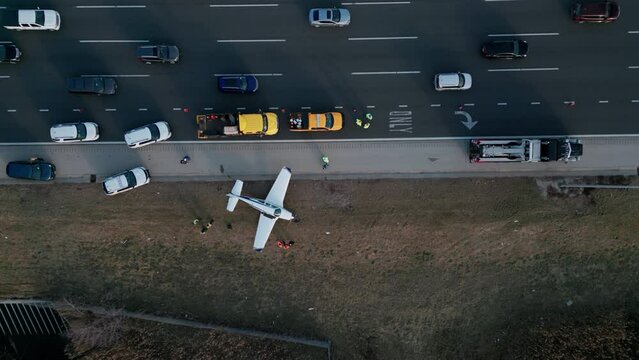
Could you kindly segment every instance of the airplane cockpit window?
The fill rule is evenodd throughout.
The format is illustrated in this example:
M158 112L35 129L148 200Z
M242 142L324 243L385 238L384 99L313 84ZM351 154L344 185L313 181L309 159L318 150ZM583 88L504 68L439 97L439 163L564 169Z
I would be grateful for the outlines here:
M281 214L281 209L277 208L279 209L275 209L274 214L276 216L280 216Z

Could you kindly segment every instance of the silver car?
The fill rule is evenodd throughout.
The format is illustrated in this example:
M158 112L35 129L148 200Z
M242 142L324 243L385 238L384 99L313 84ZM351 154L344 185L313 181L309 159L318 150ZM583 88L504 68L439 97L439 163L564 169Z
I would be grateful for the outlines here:
M318 27L341 27L346 26L350 24L350 13L348 10L341 8L316 8L310 10L309 15L309 22L311 26Z

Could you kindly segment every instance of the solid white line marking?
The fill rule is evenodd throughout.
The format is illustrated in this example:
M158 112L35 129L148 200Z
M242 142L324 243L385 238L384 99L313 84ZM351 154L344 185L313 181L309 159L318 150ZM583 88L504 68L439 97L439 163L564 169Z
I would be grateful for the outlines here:
M553 33L522 33L516 34L518 33L502 34L489 34L488 37L512 37L533 36L558 36L559 34L560 33L556 33L552 32Z
M240 110L244 110L247 108L243 107L238 107L235 109Z
M560 69L558 68L512 68L508 69L488 69L488 72L516 72L535 71L557 71Z
M148 111L148 109L146 108L138 108L138 111Z
M399 108L406 108L409 106L407 105L398 105Z
M335 109L341 109L344 107L342 106L335 106Z
M74 6L78 9L109 9L116 8L114 9L124 8L128 9L137 8L146 8L146 5L76 5L78 6Z
M232 40L215 40L219 43L253 43L272 42L286 42L286 39L234 39Z
M639 67L639 66L628 66L628 69L638 69Z
M532 102L529 104L534 105L539 105L542 103L538 102Z
M210 111L214 109L211 107L207 107L203 109L206 111Z
M395 75L414 74L419 74L422 72L420 71L382 71L378 72L352 72L351 75Z
M601 100L597 102L601 104L606 104L610 102L607 100Z
M118 110L114 108L113 108L106 108L105 111L109 112L113 112Z
M2 75L4 76L0 76L0 79L6 79L10 78L10 76Z
M631 100L632 103L639 103L639 100Z
M278 107L270 107L267 109L272 110L277 110L280 108Z
M172 108L173 111L180 111L183 109L178 107L176 108Z
M147 43L150 41L148 40L77 40L81 43Z
M147 74L131 75L123 75L103 74L99 74L97 75L94 74L90 75L79 75L82 77L120 77L125 78L129 77L133 78L140 77L149 77L151 76Z
M571 104L575 102L576 101L570 100L569 101L565 101L562 103L567 104Z
M441 104L430 104L430 107L441 107Z
M0 41L0 44L11 44L14 42L10 41Z
M407 5L411 3L410 1L381 1L377 2L344 2L340 4L345 6L352 5Z
M49 112L49 109L39 109L39 112Z
M214 74L215 77L226 76L254 76L258 77L271 76L283 76L283 73L255 73L253 74Z
M300 108L303 110L309 110L312 108L308 106L305 106Z
M522 1L520 0L483 0L486 2L501 2L516 1Z
M501 102L496 104L499 106L505 106L508 104L505 102Z
M209 7L214 8L223 8L242 7L276 7L280 5L276 3L272 3L270 4L210 4Z
M475 105L474 103L464 103L463 106L470 106L468 107L472 106L476 106Z
M366 41L385 40L411 40L418 39L418 36L402 36L400 37L349 37L348 40L351 41Z
M12 112L12 113L16 112L16 109L8 109L7 112Z
M75 108L74 107L73 112L81 112L81 109Z
M373 105L367 105L366 107L368 110L368 108L372 109L376 107Z
M626 33L631 34L639 34L639 31L633 30L634 31L629 31Z

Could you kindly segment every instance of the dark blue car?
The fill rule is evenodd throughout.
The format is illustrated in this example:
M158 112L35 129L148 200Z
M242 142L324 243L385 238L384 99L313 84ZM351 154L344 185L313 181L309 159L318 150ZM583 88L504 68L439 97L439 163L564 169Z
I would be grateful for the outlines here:
M247 75L229 75L227 76L222 76L218 77L218 87L221 92L244 93L255 93L258 88L258 81L255 76Z
M7 176L13 178L33 180L44 181L49 181L54 179L56 169L54 165L39 158L35 158L28 161L15 161L8 163L6 170Z

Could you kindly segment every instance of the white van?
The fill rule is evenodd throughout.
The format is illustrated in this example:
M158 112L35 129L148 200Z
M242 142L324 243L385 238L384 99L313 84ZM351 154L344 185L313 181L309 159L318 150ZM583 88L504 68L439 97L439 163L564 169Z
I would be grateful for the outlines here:
M27 10L6 10L2 11L2 17L3 25L6 29L13 30L44 30L55 31L59 30L61 22L59 13L54 10L43 10L39 9Z
M434 79L435 90L439 91L450 90L467 90L471 88L472 84L472 79L470 74L466 73L447 73L437 74Z
M172 136L171 130L168 123L164 121L146 125L126 132L124 136L126 144L131 148L137 148L168 139Z

